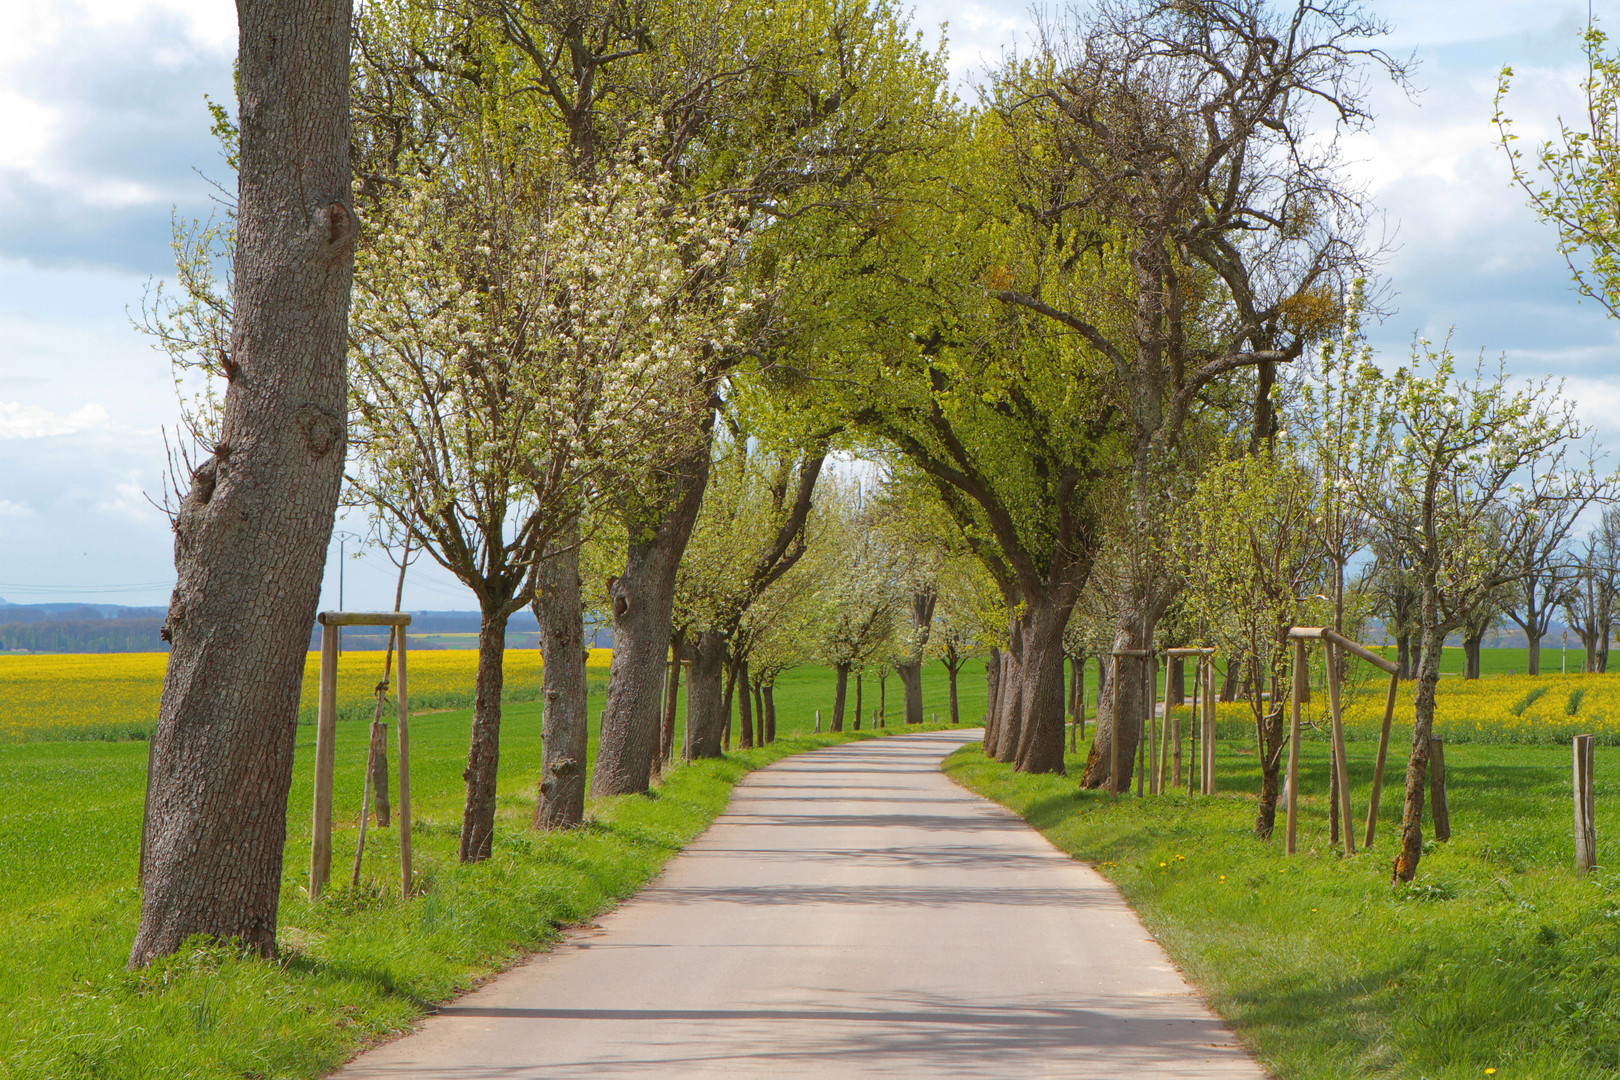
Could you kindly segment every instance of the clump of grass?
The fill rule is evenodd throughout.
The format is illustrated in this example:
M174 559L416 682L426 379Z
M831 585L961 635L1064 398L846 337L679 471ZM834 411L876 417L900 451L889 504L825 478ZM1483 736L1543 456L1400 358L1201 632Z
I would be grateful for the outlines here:
M1536 686L1527 691L1509 710L1515 716L1522 716L1525 711L1545 694L1548 689L1544 686Z
M1577 688L1570 692L1566 706L1566 714L1572 717L1577 716L1583 699L1586 693L1586 689L1584 688Z

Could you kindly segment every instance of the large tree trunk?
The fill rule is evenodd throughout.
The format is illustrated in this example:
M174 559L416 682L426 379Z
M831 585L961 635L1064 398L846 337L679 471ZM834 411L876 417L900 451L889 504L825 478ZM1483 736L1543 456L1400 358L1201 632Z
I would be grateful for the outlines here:
M886 727L886 682L888 675L887 671L880 671L879 680L879 702L877 710L875 711L874 728Z
M861 731L863 700L863 674L862 670L856 670L856 683L853 730Z
M947 664L948 680L948 696L950 724L955 725L960 724L959 696L958 691L958 675L960 664Z
M345 460L347 321L356 227L350 195L349 36L352 13L349 0L306 0L298 5L242 0L238 3L240 152L229 381L218 443L196 471L174 522L176 581L165 630L172 646L151 747L141 917L129 960L135 967L172 952L193 933L233 941L267 956L275 946L296 718L306 656Z
M750 749L755 745L748 661L744 658L734 663L736 694L739 705L740 737L738 745L740 749Z
M1413 678L1411 660L1411 635L1407 633L1396 636L1397 664L1397 679L1406 680Z
M1110 677L1099 692L1093 738L1082 782L1083 787L1094 789L1109 786L1113 741L1118 737L1120 774L1118 790L1122 792L1127 789L1134 774L1135 760L1145 702L1143 691L1145 679L1140 658L1120 657L1117 678ZM1119 621L1115 629L1114 650L1135 650L1143 648L1141 620L1133 614Z
M724 728L723 685L727 649L725 639L716 631L702 631L697 636L692 648L687 695L687 710L688 752L691 759L722 757Z
M675 725L678 707L685 639L685 630L672 632L670 640L670 659L666 675L664 701L660 732L660 760L664 762L672 761Z
M1239 683L1241 678L1242 658L1238 656L1230 656L1227 661L1223 675L1221 689L1217 700L1222 703L1230 703L1236 700Z
M544 695L542 726L542 769L533 824L536 829L570 828L582 823L585 798L588 687L586 672L577 528L564 541L569 549L544 559L538 575L538 593L532 605L538 624L543 665Z
M721 708L723 723L722 745L725 750L730 751L732 744L733 710L733 696L736 683L736 669L728 664L726 668L727 673L723 691Z
M1018 667L1021 705L1020 732L1014 767L1019 771L1064 774L1065 694L1063 635L1073 604L1047 598L1044 602L1026 603L1022 619L1021 647Z
M464 862L483 860L491 854L496 804L496 796L506 623L509 613L505 603L490 601L493 606L481 611L474 709L467 766L463 774L466 786L466 794L458 857Z
M997 647L992 647L986 663L987 703L985 719L985 733L982 744L985 753L993 758L997 735L995 724L999 714L999 699L1001 683L1002 651Z
M1009 643L1002 656L997 707L995 757L998 762L1011 763L1016 759L1021 732L1023 682L1021 669L1022 651L1022 619L1013 619L1009 626Z
M765 742L770 743L776 741L776 713L774 699L774 681L759 688L759 699L765 726Z
M849 664L840 664L835 666L836 678L835 691L830 730L832 732L843 732L844 714L850 668Z
M897 665L896 671L903 685L905 724L920 724L924 721L922 694L922 660L903 662Z
M601 718L597 758L591 780L591 793L603 796L646 792L657 748L663 668L668 648L676 575L700 506L711 463L708 439L678 469L671 493L657 504L664 511L661 517L627 513L629 541L625 572L609 582L615 633L607 695Z
M1540 634L1530 630L1526 632L1527 650L1527 674L1537 677L1540 673L1542 644Z
M923 659L931 631L932 621L938 594L932 587L913 595L910 602L910 612L913 628L912 653L906 661L897 665L897 672L903 684L905 724L921 724L924 718L921 679Z
M1172 702L1178 706L1184 704L1186 696L1185 685L1185 664L1183 658L1175 657L1170 662L1170 687L1166 707Z
M1481 676L1481 649L1483 633L1477 636L1465 637L1463 641L1466 665L1464 680L1478 680Z
M1426 794L1429 745L1433 730L1434 707L1444 635L1431 627L1435 620L1435 601L1426 594L1423 600L1425 628L1422 635L1422 643L1414 702L1413 740L1408 763L1400 838L1392 873L1392 883L1410 882L1415 875L1422 853L1422 813Z

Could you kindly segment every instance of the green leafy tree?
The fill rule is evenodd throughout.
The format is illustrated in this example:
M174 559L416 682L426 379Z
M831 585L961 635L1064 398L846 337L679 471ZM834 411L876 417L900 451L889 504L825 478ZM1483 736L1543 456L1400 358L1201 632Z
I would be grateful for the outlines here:
M1422 855L1422 816L1437 683L1445 638L1482 605L1482 599L1523 578L1516 554L1526 537L1536 536L1547 519L1614 494L1614 480L1597 474L1595 451L1574 445L1587 433L1575 417L1574 406L1547 379L1522 387L1499 366L1492 372L1481 363L1470 376L1459 376L1451 352L1420 341L1411 363L1387 375L1369 363L1355 371L1352 393L1368 430L1380 432L1367 468L1347 477L1353 497L1367 518L1399 551L1418 594L1416 627L1420 642L1412 745L1407 769L1402 827L1391 876L1396 883L1412 881Z
M1620 54L1607 52L1607 35L1591 22L1581 35L1588 76L1579 84L1586 103L1585 117L1574 123L1558 118L1558 137L1539 143L1528 162L1513 128L1514 122L1504 110L1514 75L1510 65L1501 69L1495 96L1493 121L1516 182L1523 190L1539 219L1556 227L1559 253L1564 257L1578 292L1602 305L1612 316L1620 317Z

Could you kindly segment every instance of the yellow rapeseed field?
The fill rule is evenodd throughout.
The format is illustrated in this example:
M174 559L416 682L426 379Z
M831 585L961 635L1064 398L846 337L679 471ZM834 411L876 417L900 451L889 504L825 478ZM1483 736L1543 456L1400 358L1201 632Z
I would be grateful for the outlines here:
M0 740L51 735L120 737L148 730L155 721L167 659L164 653L0 655ZM414 709L470 703L476 671L475 650L413 650L409 655L409 690ZM380 651L350 651L339 659L338 695L340 713L353 714L373 701L372 692L382 672L384 654ZM510 697L532 698L540 686L540 652L533 648L506 651L505 690ZM320 656L312 651L307 657L301 707L305 719L312 717L317 695ZM605 676L611 650L594 649L587 665L592 678Z
M1605 742L1620 742L1620 677L1610 674L1497 675L1469 681L1443 675L1436 693L1436 733L1450 742L1563 742L1575 734L1596 734ZM1376 738L1382 718L1388 682L1381 675L1377 680L1367 679L1347 690L1342 713L1349 737ZM1247 701L1217 705L1219 730L1227 737L1242 737L1253 731L1253 714ZM1416 682L1403 682L1398 693L1392 740L1398 741L1400 731L1410 732ZM1317 687L1301 715L1307 722L1325 728L1328 707L1327 692Z

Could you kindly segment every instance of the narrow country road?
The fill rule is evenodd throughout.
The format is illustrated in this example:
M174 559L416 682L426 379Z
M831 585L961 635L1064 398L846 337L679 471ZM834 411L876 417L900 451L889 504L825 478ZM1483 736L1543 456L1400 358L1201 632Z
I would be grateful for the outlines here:
M362 1056L336 1075L343 1080L394 1078L468 1080L760 1077L851 1078L1246 1078L1266 1077L1185 983L1112 887L1093 871L1059 853L1014 815L955 786L937 768L942 757L979 733L952 731L893 737L800 754L744 778L725 813L643 893L600 920L600 926L519 967L431 1016L417 1033Z

